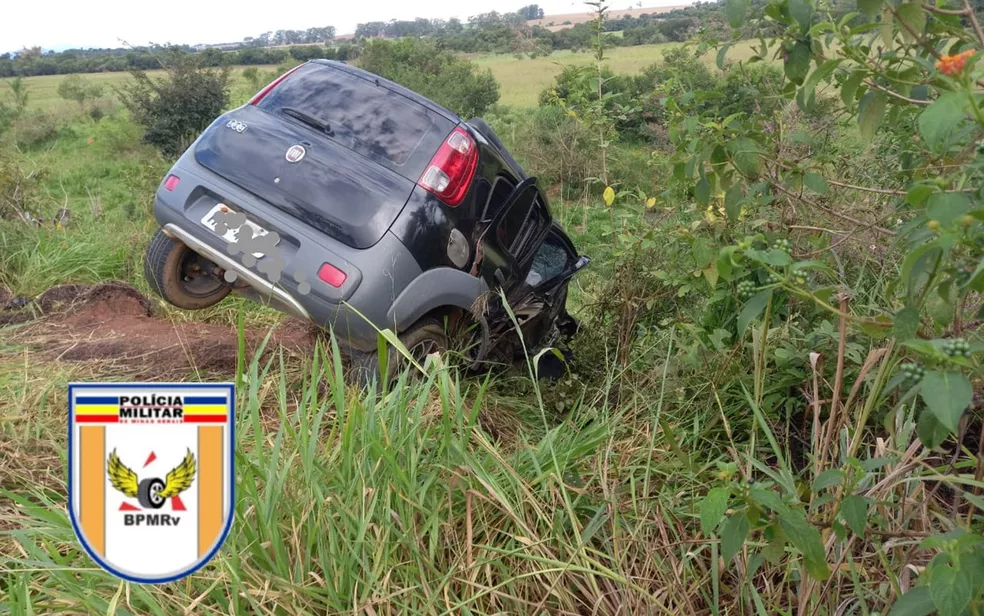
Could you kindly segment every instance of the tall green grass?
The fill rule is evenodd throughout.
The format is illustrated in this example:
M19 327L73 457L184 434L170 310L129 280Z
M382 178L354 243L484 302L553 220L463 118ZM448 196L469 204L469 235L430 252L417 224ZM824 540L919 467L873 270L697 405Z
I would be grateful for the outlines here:
M242 613L533 613L638 612L662 605L668 609L682 601L703 603L699 569L687 568L674 591L664 587L682 573L671 571L694 546L677 542L692 484L681 493L668 487L691 483L673 475L680 469L672 459L655 464L665 454L660 437L624 429L638 408L581 407L563 421L541 405L524 411L538 416L545 429L531 440L521 432L512 443L495 443L486 429L489 382L463 380L436 363L425 376L411 380L405 373L391 391L379 394L346 388L338 349L321 347L298 377L277 354L261 365L256 358L247 363L239 396L236 518L232 533L213 563L184 581L155 587L123 583L97 569L77 545L65 511L64 469L49 468L44 486L29 483L15 473L3 480L0 499L14 503L0 534L0 580L12 612L174 613L188 609ZM41 397L53 400L43 418L3 419L1 435L19 455L29 452L27 433L50 430L49 422L62 421L63 392L55 387ZM0 382L35 400L9 372Z

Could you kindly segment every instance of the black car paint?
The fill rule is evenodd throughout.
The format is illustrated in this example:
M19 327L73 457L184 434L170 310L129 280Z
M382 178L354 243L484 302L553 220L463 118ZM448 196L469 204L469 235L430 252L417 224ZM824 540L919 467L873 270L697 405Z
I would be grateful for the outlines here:
M220 117L198 140L198 156L189 151L174 168L178 173L182 162L203 164L196 172L205 185L223 186L207 179L206 167L222 164L208 158L215 154L230 155L241 163L241 169L226 172L237 179L233 183L242 188L252 185L261 199L309 228L295 233L313 238L319 233L359 249L353 251L336 246L334 250L359 266L365 274L362 285L353 285L345 295L352 295L353 305L362 305L385 286L374 280L381 272L365 265L372 260L373 236L391 236L403 245L421 273L430 273L427 297L408 296L413 284L394 284L385 307L387 319L372 318L377 327L395 327L399 331L412 324L406 320L419 315L440 297L449 298L450 304L468 310L472 303L459 290L462 281L455 279L453 268L465 275L476 268L486 284L476 288L495 288L501 279L491 267L474 268L476 258L501 267L516 262L492 243L484 243L482 235L506 200L492 197L501 193L495 186L515 187L525 178L525 173L501 148L501 143L482 121L477 128L425 98L376 76L343 64L327 61L313 61L372 81L377 85L397 92L448 121L448 134L456 126L461 126L473 136L479 150L479 162L465 199L458 207L449 207L428 191L416 185L401 183L407 178L381 173L387 178L382 186L375 180L359 177L359 171L343 159L353 159L351 152L340 152L317 129L248 105ZM349 175L344 182L349 184L365 180L368 186L363 189L339 188L355 206L363 199L383 199L377 214L362 220L367 230L361 233L345 221L334 220L314 206L317 196L312 189L304 203L286 198L280 190L267 191L272 184L258 185L257 175L270 174L272 159L266 158L263 166L239 156L223 145L214 133L230 133L230 138L242 135L224 126L232 117L247 122L246 133L262 126L268 135L269 157L277 157L274 176L300 182L309 181L299 175L311 172L326 190L334 180L327 174L340 169ZM318 298L310 298L318 307L314 321L323 326L331 325L329 314L345 314L349 324L347 328L353 334L352 345L367 350L374 348L374 341L367 336L369 332L342 307L319 290ZM538 332L550 325L558 315L565 315L566 285L561 283L561 292L555 286L544 298L548 309L527 324ZM472 248L470 258L460 269L454 267L447 255L448 238L455 228L467 238ZM287 163L283 153L293 142L305 145L309 152L300 163ZM545 195L540 197L548 217L549 227L570 247L572 258L577 254L570 240L550 218ZM282 222L271 226L291 233L283 218L269 211L255 220L262 225L278 219ZM267 207L251 207L249 199L239 197L234 203L254 216ZM161 213L157 218L163 222L178 222L175 213ZM386 200L406 187L408 195L402 205L399 198ZM521 281L520 272L511 272L501 280ZM217 189L217 199L227 199L234 191ZM285 280L287 290L294 294L297 287L291 280ZM170 198L159 188L158 203ZM529 293L536 295L536 289L526 289ZM386 220L391 214L393 218L390 225Z

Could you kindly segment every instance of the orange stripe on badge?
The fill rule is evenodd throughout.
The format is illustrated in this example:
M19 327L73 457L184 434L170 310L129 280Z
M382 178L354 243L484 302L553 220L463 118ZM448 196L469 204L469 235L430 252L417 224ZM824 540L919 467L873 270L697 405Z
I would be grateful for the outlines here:
M198 505L199 509L198 524L198 553L200 558L206 555L219 538L223 524L223 502L224 498L223 477L225 472L223 450L223 426L198 426Z
M105 426L79 426L79 475L80 521L85 538L91 549L101 556L105 555L105 432Z

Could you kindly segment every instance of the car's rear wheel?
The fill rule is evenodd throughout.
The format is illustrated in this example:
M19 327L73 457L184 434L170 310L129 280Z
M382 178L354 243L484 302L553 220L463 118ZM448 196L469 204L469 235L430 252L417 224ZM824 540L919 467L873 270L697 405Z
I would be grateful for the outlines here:
M207 308L216 304L227 296L231 290L231 286L219 277L214 271L216 267L212 262L199 255L178 240L168 237L160 228L155 234L146 251L144 264L145 276L152 290L172 305L187 310L195 310Z
M435 319L425 318L416 322L398 336L401 342L415 362L422 366L429 354L446 352L448 346L448 341L444 326ZM381 382L383 377L378 353L365 353L352 357L353 380L363 386ZM385 369L387 379L391 384L409 364L407 357L391 346L387 348Z

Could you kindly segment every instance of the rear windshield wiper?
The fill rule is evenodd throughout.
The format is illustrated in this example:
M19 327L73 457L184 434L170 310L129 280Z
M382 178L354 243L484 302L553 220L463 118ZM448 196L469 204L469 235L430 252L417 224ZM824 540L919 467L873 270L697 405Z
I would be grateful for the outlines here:
M334 135L329 124L311 115L297 109L289 107L282 107L280 111L284 114L294 118L330 136Z

